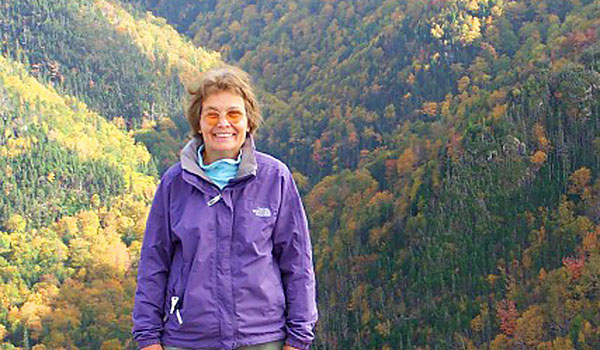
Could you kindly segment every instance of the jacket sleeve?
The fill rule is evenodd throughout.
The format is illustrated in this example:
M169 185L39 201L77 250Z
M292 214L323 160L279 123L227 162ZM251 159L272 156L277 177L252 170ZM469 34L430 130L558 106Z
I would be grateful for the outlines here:
M173 247L169 222L168 187L163 178L156 191L147 221L141 252L138 270L137 283L133 312L133 326L132 333L140 348L159 343L163 327L162 321L164 312L163 308L166 288Z
M274 245L274 255L280 268L286 300L287 318L286 322L287 334L286 344L301 349L308 349L314 338L314 327L318 318L318 313L316 305L316 284L312 258L312 249L306 216L303 207L299 194L290 172L288 171L284 174L281 203L273 235Z

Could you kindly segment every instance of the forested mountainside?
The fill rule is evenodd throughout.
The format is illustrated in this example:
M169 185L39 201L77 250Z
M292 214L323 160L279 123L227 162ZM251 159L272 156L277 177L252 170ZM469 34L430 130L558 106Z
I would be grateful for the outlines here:
M219 61L219 54L195 47L161 19L148 14L129 13L118 4L100 0L70 1L61 0L57 1L11 1L4 4L0 14L0 22L3 26L1 53L25 64L32 75L51 84L61 93L77 97L106 118L127 129L139 129L136 138L146 144L154 156L155 162L161 172L176 160L175 155L188 129L181 107L181 98L183 91L181 80L192 73L204 70Z
M599 60L600 0L499 1L493 0L399 1L190 1L131 0L128 4L97 0L74 1L12 1L0 7L2 34L0 70L0 180L0 318L3 349L133 349L130 317L139 247L156 175L176 159L186 127L180 113L181 82L195 68L204 69L217 62L219 55L193 47L164 22L163 17L200 46L219 52L225 61L241 65L256 78L267 118L257 146L281 158L295 170L310 220L318 282L320 318L314 349L597 349L600 345L600 182ZM155 165L148 154L135 140L146 143Z
M127 342L130 332L130 316L126 312L130 307L135 281L132 265L139 250L148 205L156 185L153 168L149 166L150 156L144 146L136 144L131 136L103 118L74 97L62 96L52 87L37 80L28 73L23 65L0 55L0 124L2 131L0 138L0 209L0 333L3 349L21 349L98 348L105 342L116 348Z
M5 1L0 7L1 44L0 71L0 348L5 349L112 349L135 348L131 338L131 312L139 251L149 204L155 190L160 169L175 161L187 127L181 111L182 80L219 62L219 55L193 46L162 20L151 15L127 11L118 4L99 0L78 2L58 1Z
M390 136L404 120L418 118L424 102L440 101L454 88L457 80L468 66L472 49L445 45L430 34L433 17L441 12L443 2L393 1L356 1L334 2L300 1L244 1L233 4L223 1L196 2L192 1L177 1L177 7L169 1L145 1L159 15L172 19L182 17L179 28L188 23L192 14L198 13L194 22L182 29L198 43L219 51L227 61L236 62L253 73L264 89L288 102L288 106L265 104L268 115L265 148L308 174L321 176L347 168L355 168L366 154L360 150L372 150L398 141ZM482 18L493 18L491 11L495 2L484 1L480 10Z
M321 318L316 349L393 349L592 349L600 346L598 235L600 231L598 165L600 153L598 90L600 1L504 1L472 0L424 1L246 1L172 2L152 0L142 3L205 47L219 51L227 61L239 63L256 77L262 88L288 102L288 106L268 105L263 147L300 171L313 186L306 200L313 236L319 287Z

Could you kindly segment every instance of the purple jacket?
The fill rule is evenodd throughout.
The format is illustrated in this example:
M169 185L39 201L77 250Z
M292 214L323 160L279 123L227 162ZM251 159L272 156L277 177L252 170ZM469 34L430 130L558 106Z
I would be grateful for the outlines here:
M197 136L187 144L181 155L181 161L170 168L163 176L156 192L148 219L139 262L138 281L133 312L133 335L140 348L157 343L171 346L196 349L226 349L284 339L293 347L308 349L314 337L313 331L317 318L312 250L305 213L291 173L283 163L268 155L255 151L252 137L249 136L243 146L242 159L236 176L221 192L198 166L196 151L203 140Z

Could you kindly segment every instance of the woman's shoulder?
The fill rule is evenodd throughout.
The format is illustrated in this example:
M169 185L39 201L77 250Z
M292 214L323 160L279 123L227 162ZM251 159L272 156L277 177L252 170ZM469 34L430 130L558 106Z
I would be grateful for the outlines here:
M274 171L281 174L285 174L290 173L288 166L282 161L271 155L260 151L255 151L256 157L257 166L259 171L264 170L270 171Z
M166 183L170 182L177 177L181 175L182 171L182 167L180 162L177 162L171 166L165 171L161 177L161 182Z

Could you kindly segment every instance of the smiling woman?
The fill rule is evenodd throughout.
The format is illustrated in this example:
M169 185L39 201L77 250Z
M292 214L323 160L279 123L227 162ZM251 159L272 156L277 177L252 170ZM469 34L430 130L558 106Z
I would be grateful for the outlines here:
M189 350L194 349L279 350L308 349L313 339L317 315L312 249L303 206L289 169L280 161L255 149L253 136L261 122L260 111L247 74L237 68L225 66L201 74L197 88L191 90L187 113L193 137L181 152L181 160L165 173L157 190L147 223L139 265L138 282L133 313L133 334L141 349Z

